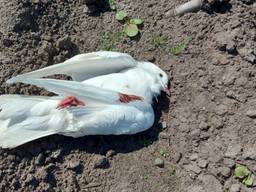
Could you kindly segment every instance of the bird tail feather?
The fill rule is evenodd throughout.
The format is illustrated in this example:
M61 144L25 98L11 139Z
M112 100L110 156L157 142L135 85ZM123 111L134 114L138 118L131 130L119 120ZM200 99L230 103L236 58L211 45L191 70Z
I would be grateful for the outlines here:
M13 148L33 140L60 132L60 129L65 128L68 124L67 119L67 112L64 110L60 110L56 109L60 99L59 97L47 97L31 96L9 95L2 95L0 98L0 147L5 148Z

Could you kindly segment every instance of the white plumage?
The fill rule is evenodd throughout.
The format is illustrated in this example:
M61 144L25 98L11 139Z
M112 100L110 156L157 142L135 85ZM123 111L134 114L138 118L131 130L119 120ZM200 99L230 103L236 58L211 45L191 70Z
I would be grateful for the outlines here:
M107 135L134 134L145 130L151 127L154 121L154 113L151 105L153 98L158 96L161 91L169 91L167 74L154 64L147 62L138 62L129 55L123 53L102 51L78 55L62 63L17 76L7 81L7 83L14 83L19 82L31 84L44 88L58 95L53 97L10 95L0 95L0 146L4 148L12 148L33 140L46 136L54 134L60 134L68 136L77 137L88 135ZM54 74L63 74L70 75L74 81L70 81L40 78Z

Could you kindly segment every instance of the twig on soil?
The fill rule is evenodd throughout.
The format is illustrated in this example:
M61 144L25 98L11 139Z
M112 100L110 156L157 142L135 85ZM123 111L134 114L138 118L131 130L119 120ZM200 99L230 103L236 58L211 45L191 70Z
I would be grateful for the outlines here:
M204 8L208 8L212 6L213 4L218 3L224 3L230 1L228 0L191 0L187 2L181 5L180 5L173 10L174 15L181 15L192 12L198 11Z
M98 187L102 184L98 183L90 183L83 188L91 188Z
M190 1L178 6L178 7L175 8L174 13L177 15L182 15L186 13L192 12L200 10L204 2L203 0L192 0Z

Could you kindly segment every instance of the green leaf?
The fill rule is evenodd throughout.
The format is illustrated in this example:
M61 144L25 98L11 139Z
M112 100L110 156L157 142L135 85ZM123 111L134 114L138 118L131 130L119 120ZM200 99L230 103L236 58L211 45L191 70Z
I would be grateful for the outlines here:
M172 55L178 55L182 53L186 48L191 39L190 38L186 40L184 40L175 46L171 47L170 52Z
M116 14L116 19L119 21L123 21L128 15L125 11L118 11Z
M235 176L241 179L245 178L246 177L251 174L251 173L247 167L243 166L238 166L237 168L236 166L235 172Z
M132 24L125 24L124 28L124 32L130 37L133 37L137 35L139 31L138 27L136 26L138 25Z
M161 156L166 157L167 156L167 152L165 150L161 149L160 152Z
M108 0L108 4L111 10L113 11L117 10L117 5L115 1L113 0Z
M101 37L98 49L97 50L113 51L117 51L117 45L118 43L124 36L123 32L104 32L101 36Z
M148 175L144 175L143 178L144 180L148 180L149 178L149 176Z
M168 38L159 34L154 34L152 38L152 44L156 47L162 47L167 45Z
M253 184L253 177L252 179L251 175L249 175L243 179L242 183L246 185L247 186L252 186Z
M131 24L140 25L144 23L144 19L140 18L134 18L130 20L130 22Z

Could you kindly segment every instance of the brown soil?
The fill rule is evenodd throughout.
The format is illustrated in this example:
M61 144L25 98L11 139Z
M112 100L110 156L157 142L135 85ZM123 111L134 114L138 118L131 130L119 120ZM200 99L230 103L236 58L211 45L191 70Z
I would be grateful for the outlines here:
M145 20L140 37L134 39L124 38L118 42L117 49L121 52L126 52L138 59L154 61L169 73L172 80L172 94L170 99L162 95L155 106L157 118L154 126L146 132L131 136L92 136L75 139L56 135L35 141L13 150L0 150L0 191L60 191L149 192L168 192L172 191L207 192L235 191L238 183L243 191L254 191L256 188L247 188L234 179L234 167L241 163L256 171L256 100L255 92L256 84L256 42L256 13L254 1L246 1L232 0L228 3L214 5L208 10L177 17L171 15L170 10L181 1L157 0L129 0L116 2L120 8L127 11L131 16L142 16ZM49 94L32 86L20 84L13 86L7 86L4 82L12 76L63 61L78 53L91 52L97 50L100 46L103 31L121 31L122 25L115 20L115 13L110 11L104 2L87 6L85 1L59 0L0 0L0 94ZM172 56L166 46L157 49L152 43L152 34L161 34L168 37L169 46L191 37L191 41L185 52L177 56Z

